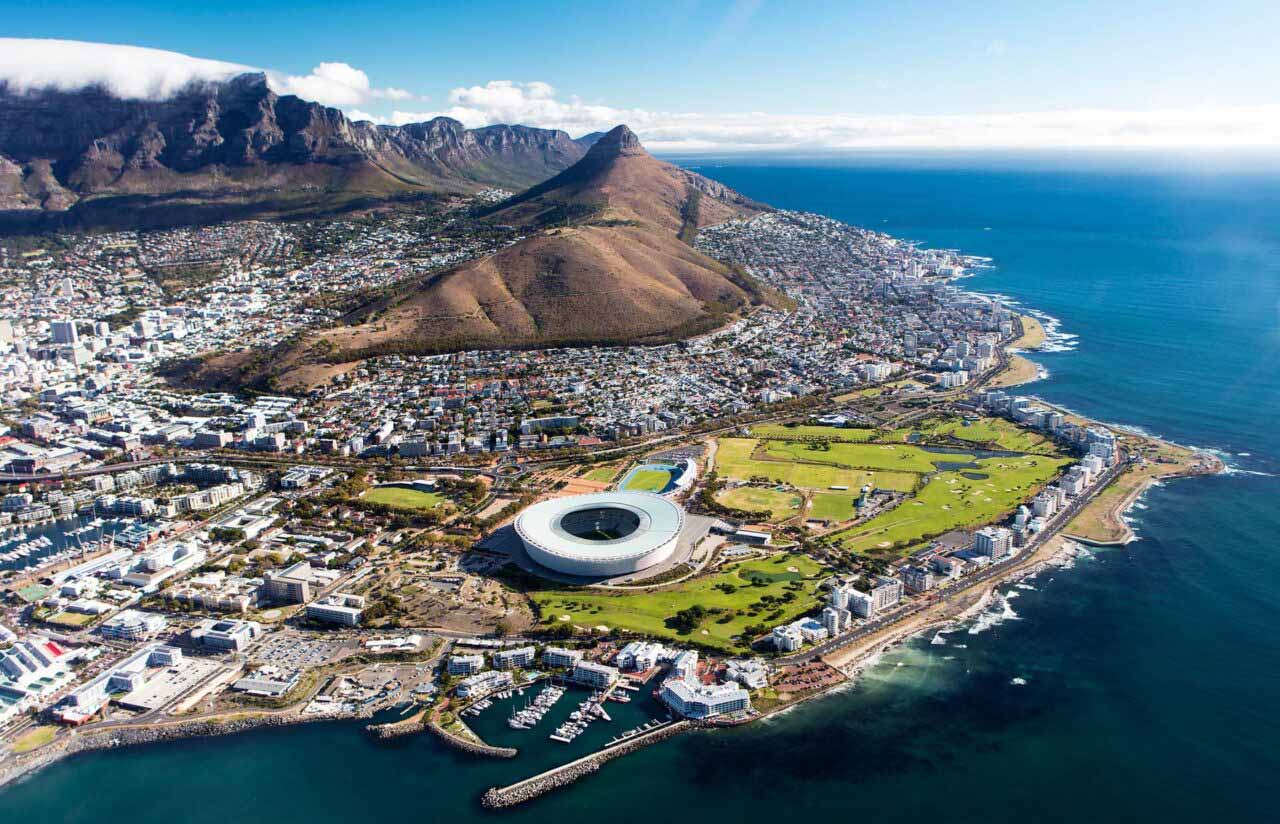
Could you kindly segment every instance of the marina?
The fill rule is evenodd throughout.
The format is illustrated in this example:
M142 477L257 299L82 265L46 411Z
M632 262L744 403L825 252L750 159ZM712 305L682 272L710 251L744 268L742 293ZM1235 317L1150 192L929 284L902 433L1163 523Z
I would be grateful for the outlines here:
M0 535L0 571L37 571L41 568L83 556L100 548L103 539L109 539L126 525L120 520L80 515L71 518L46 522L42 524L7 525Z

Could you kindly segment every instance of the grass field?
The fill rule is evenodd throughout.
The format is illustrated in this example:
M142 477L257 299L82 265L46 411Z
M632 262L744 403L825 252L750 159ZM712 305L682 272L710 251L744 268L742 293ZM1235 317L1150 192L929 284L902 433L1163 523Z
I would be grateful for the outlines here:
M26 753L53 741L57 731L55 726L38 726L25 733L13 742L12 751L16 754Z
M757 441L753 439L725 438L720 440L716 456L716 469L719 474L729 478L749 480L755 477L765 477L772 481L787 483L800 488L824 490L832 486L846 486L855 491L865 484L883 488L908 491L914 488L918 475L910 471L875 471L864 469L855 469L815 463L799 463L795 455L786 453L787 446L798 447L799 460L809 460L808 455L829 457L829 452L808 452L806 445L772 441L769 445L780 449L777 461L757 460L751 457ZM850 444L832 444L832 450L847 446L859 446Z
M1038 456L1013 458L992 458L979 461L980 469L944 472L936 475L912 498L890 511L837 535L839 542L845 548L860 552L877 549L903 549L948 531L992 522L1030 496L1033 490L1050 480L1069 460ZM987 475L981 479L965 478L964 473Z
M716 499L721 503L734 508L766 514L769 520L782 520L796 515L803 500L798 494L757 487L740 487L721 492Z
M371 489L363 496L363 500L403 509L427 510L435 508L446 500L443 496L437 493L431 493L410 489L384 486Z
M660 492L666 489L671 481L672 474L669 470L641 469L631 473L623 484L623 489L634 491Z
M769 441L766 447L766 454L771 457L836 465L849 467L923 474L937 470L936 462L965 462L972 459L973 455L932 453L918 447L904 444L871 444L831 443L827 448L815 449L812 444L793 442Z
M852 491L847 493L823 492L814 494L812 498L812 504L807 516L812 518L836 521L842 521L850 519L854 516L855 508L856 494Z
M598 482L610 482L616 477L619 467L618 463L600 465L592 468L583 475L586 480Z
M77 628L86 626L94 620L96 616L88 614L75 612L64 611L56 614L48 618L45 622L55 625Z
M762 439L780 439L784 440L808 438L827 438L838 441L861 443L874 439L878 433L877 429L861 428L843 428L828 426L808 425L786 426L775 424L763 424L752 427L751 434Z
M983 418L969 422L957 419L927 421L918 431L926 437L950 437L977 444L991 445L1003 450L1029 452L1041 454L1056 454L1058 450L1050 438L1033 430L1025 429L1010 421L998 418Z
M826 574L816 562L802 555L785 554L762 560L744 562L729 570L680 584L665 590L620 594L610 594L585 590L552 590L529 592L544 620L555 625L566 615L571 623L585 628L600 625L643 633L655 637L695 642L727 651L744 651L744 645L735 640L749 624L764 623L771 626L793 619L817 606L816 588ZM670 620L680 611L699 605L709 612L689 634L672 627Z

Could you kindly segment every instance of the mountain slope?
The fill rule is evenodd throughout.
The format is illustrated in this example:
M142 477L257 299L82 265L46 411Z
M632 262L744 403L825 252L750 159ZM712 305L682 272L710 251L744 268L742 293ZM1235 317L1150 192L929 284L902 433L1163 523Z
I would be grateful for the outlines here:
M360 201L429 194L471 192L490 185L520 189L546 179L580 159L586 150L562 131L515 126L494 126L470 130L448 117L397 127L350 121L341 111L270 91L263 75L246 74L222 83L196 84L168 100L122 100L98 88L18 94L0 86L0 208L11 220L68 219L64 212L140 211L176 204L241 206L299 210L332 207Z
M313 333L277 356L273 370L284 387L304 386L329 372L317 363L338 364L382 354L426 353L476 348L668 342L715 328L761 296L756 286L739 273L693 249L678 236L688 222L702 226L761 208L726 187L651 157L624 125L599 139L583 159L563 173L494 208L490 220L527 227L537 233L490 256L471 261L408 286L358 314L369 321Z

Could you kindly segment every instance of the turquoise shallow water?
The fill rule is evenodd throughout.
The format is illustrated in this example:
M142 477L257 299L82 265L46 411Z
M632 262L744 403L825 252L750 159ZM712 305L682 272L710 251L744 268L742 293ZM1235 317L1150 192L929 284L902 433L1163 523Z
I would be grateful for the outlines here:
M671 814L756 822L813 813L882 821L1181 821L1270 819L1280 765L1280 716L1275 707L1280 659L1277 543L1280 457L1280 179L1256 175L1187 175L1166 170L1030 168L969 158L950 165L899 159L869 160L856 165L770 164L701 165L704 172L775 206L808 209L924 242L993 257L998 266L965 282L968 287L1012 296L1060 320L1064 350L1037 356L1051 375L1030 390L1101 419L1128 422L1182 441L1221 450L1236 469L1226 477L1169 483L1151 491L1133 514L1141 539L1124 550L1107 550L1015 589L974 627L916 641L892 653L860 684L751 728L682 737L623 760L569 790L502 816L513 821L551 821L588 811L624 822ZM0 821L283 822L489 817L474 802L483 788L520 776L531 764L467 760L425 737L380 746L367 742L356 724L341 722L91 755L62 763L0 794Z

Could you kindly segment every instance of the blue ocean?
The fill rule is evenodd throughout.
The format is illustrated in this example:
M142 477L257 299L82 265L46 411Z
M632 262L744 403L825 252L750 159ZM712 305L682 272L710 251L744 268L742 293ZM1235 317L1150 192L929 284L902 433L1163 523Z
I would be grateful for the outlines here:
M559 821L588 814L630 823L674 817L755 822L810 815L882 822L1272 821L1280 767L1280 639L1280 175L1171 159L864 156L856 160L681 160L759 200L784 208L813 211L926 244L991 258L992 266L961 282L966 288L1005 296L1042 315L1052 332L1049 351L1034 355L1047 377L1023 389L1082 413L1218 452L1232 469L1219 477L1168 482L1149 491L1130 513L1140 539L1125 548L1094 551L1067 567L1012 586L975 622L913 641L888 654L857 684L748 728L679 738L614 763L588 781L501 816L514 821ZM0 821L199 822L441 821L488 817L475 802L485 788L523 776L525 764L465 759L425 735L382 746L368 741L357 723L337 722L72 758L0 793Z

